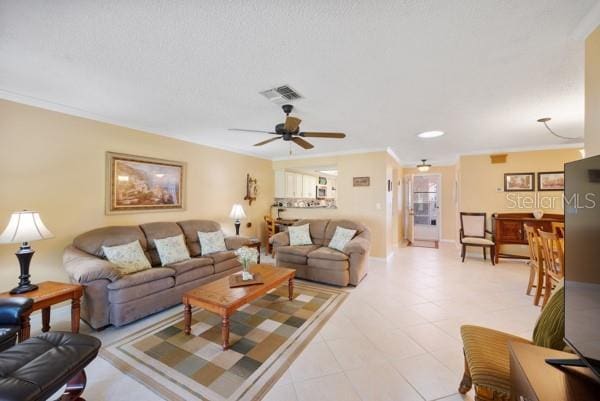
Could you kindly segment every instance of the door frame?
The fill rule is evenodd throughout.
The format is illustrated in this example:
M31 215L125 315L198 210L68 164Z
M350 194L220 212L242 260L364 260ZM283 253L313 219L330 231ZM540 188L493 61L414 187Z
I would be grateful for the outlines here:
M414 173L410 175L410 180L412 181L411 186L412 191L414 184L414 180L413 182L415 176L438 176L438 192L437 190L438 198L438 217L437 221L438 233L438 237L437 241L440 242L442 241L442 216L443 218L442 199L443 194L442 191L442 180L443 178L441 173L426 173ZM413 239L414 237L414 217L413 220L413 225L412 229L413 233ZM412 193L411 196L412 199Z

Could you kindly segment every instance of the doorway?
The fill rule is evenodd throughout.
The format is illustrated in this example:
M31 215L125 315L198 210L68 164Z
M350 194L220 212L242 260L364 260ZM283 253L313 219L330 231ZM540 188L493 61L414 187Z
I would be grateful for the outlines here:
M410 234L409 241L409 245L416 246L434 248L438 248L441 234L441 174L427 174L413 174L410 178L407 186L410 191L410 196L407 197L409 214L408 225L408 230Z

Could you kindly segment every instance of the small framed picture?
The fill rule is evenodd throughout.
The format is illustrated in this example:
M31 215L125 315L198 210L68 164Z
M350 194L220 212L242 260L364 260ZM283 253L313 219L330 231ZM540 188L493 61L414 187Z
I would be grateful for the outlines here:
M564 172L561 171L557 172L538 172L538 180L537 178L538 186L538 191L564 191Z
M365 187L370 186L370 177L353 177L353 186L356 187Z
M504 192L521 192L534 191L534 185L535 175L532 171L531 173L504 173Z

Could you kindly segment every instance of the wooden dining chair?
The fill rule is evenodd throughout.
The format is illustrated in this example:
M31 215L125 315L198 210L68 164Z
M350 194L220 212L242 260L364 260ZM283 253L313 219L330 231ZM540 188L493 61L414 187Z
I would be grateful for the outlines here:
M264 220L266 224L267 239L266 254L268 255L269 253L273 254L274 252L272 243L270 241L271 237L275 234L275 220L272 216L268 215L264 215Z
M544 287L544 273L543 258L540 240L535 228L532 226L525 224L524 227L525 227L528 244L530 261L529 262L530 270L529 281L527 287L526 294L531 296L531 290L535 287L535 293L533 303L538 306Z
M564 278L564 254L563 243L558 236L554 233L538 230L542 247L542 253L544 261L544 288L545 286L542 309L547 303L553 288L558 282Z
M563 222L553 222L551 223L552 227L552 232L553 232L558 235L559 238L564 238L565 230L565 223Z
M460 221L461 227L459 233L459 238L461 246L461 251L462 263L465 259L467 246L471 246L482 247L484 260L486 259L486 252L487 248L490 248L491 260L493 266L495 263L495 244L493 235L491 231L487 230L487 222L486 213L482 212L471 213L461 212L460 215ZM491 235L491 239L487 237Z

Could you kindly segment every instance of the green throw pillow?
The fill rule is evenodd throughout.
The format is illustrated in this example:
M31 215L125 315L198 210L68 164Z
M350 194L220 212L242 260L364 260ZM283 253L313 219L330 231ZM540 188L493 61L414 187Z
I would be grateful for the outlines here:
M564 341L565 321L564 288L562 286L555 290L542 312L534 330L533 337L533 341L535 345L559 350L563 349L565 345Z

